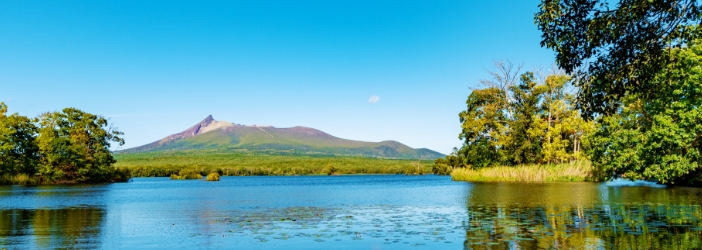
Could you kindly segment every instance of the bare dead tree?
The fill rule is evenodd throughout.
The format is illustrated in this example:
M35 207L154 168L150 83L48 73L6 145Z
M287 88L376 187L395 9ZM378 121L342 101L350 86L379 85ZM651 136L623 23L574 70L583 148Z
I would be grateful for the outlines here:
M516 64L509 60L497 60L493 62L494 66L494 70L486 70L490 75L492 79L486 79L480 80L481 84L489 88L498 88L503 96L500 97L506 102L509 119L513 119L513 109L511 104L514 102L514 98L509 94L511 93L510 89L514 86L516 86L523 64Z

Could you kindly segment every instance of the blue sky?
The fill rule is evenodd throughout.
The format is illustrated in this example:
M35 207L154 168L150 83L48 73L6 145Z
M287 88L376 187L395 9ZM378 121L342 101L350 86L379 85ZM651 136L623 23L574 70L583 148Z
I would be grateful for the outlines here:
M396 140L413 147L424 147L444 153L460 146L458 113L463 109L471 87L477 87L494 60L507 59L524 63L525 69L551 66L554 61L554 52L539 46L540 34L533 21L539 0L491 1L274 1L247 1L6 1L0 11L0 99L8 105L10 111L33 117L44 111L56 111L68 106L107 116L125 134L126 148L142 145L183 130L212 114L215 119L242 124L272 125L278 127L304 126L316 128L341 138L369 141Z

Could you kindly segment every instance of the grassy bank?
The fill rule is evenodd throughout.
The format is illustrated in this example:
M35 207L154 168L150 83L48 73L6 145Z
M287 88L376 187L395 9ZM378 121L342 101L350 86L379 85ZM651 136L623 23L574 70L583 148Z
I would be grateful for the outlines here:
M362 174L416 174L418 169L420 173L430 173L433 161L429 160L420 161L414 160L390 159L356 157L301 155L277 155L233 152L199 151L187 151L183 152L136 153L128 154L115 154L116 162L115 167L130 170L132 177L167 177L178 173L182 170L192 170L204 176L214 172L224 176L273 175L313 175Z
M503 166L491 167L475 170L467 168L463 168L455 169L451 174L453 180L460 181L491 182L565 182L592 181L592 164L588 161L581 161L572 163L544 165Z
M103 183L126 182L131 178L128 171L124 169L114 169L110 171L105 171L109 177L102 178L105 180L101 182L92 182L88 181L80 182L75 179L68 179L64 178L58 179L49 179L41 176L25 174L6 174L0 175L0 185L41 185L64 184L94 183Z
M36 177L30 176L26 174L19 174L15 175L3 174L5 175L0 175L0 185L32 185L43 184L41 179Z

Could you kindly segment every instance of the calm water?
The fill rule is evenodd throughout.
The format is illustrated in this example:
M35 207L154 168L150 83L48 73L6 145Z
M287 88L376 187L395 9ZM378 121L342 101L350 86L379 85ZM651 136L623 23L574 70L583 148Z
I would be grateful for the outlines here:
M245 249L532 249L540 248L629 249L671 248L686 249L702 247L702 190L691 188L668 188L637 186L618 186L590 183L522 184L453 182L446 176L410 176L383 175L379 176L285 177L223 177L220 182L190 181L172 181L166 178L135 178L132 182L105 185L24 187L20 186L0 186L0 247L10 249L46 248L113 249L158 249L179 248L212 249L228 248Z

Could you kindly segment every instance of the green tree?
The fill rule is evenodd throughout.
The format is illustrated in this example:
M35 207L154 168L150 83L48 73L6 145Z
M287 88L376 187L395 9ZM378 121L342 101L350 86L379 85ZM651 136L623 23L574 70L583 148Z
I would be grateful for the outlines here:
M475 168L480 168L495 165L514 165L538 163L559 163L581 159L581 140L593 130L594 122L584 120L576 108L574 95L567 88L572 82L569 76L558 72L537 79L536 74L532 72L521 73L518 84L513 80L515 75L509 63L496 63L499 73L492 73L494 80L483 81L487 88L473 90L466 101L466 110L459 114L462 130L458 137L464 141L463 146L447 157L435 160L434 173L443 173L450 168L469 166Z
M659 82L653 80L657 75L669 62L667 48L672 46L680 48L685 47L693 40L700 36L700 30L696 28L702 21L702 3L696 0L621 0L617 2L601 0L541 0L540 10L535 16L535 22L543 34L541 45L555 50L557 64L569 74L577 76L577 83L580 90L578 103L585 116L593 117L599 114L612 114L620 108L622 98L629 94L635 94L640 98L648 100L657 98Z
M548 163L560 163L576 159L577 150L579 145L578 141L581 134L590 127L586 123L581 117L575 106L575 96L566 89L572 79L564 74L554 74L546 77L543 85L544 91L544 100L542 104L543 114L543 119L546 123L545 137L542 145L543 149L544 161Z
M439 158L435 159L434 164L432 168L432 173L440 175L450 175L454 168L465 167L465 159L458 149L454 147L452 153L448 155L444 158Z
M35 135L37 131L36 127L29 118L15 114L7 116L7 104L0 102L0 175L7 174L13 175L20 174L26 174L33 175L35 171L35 167L38 159L38 148L35 142Z
M40 129L37 141L40 151L40 161L38 173L49 180L61 182L96 182L115 181L122 173L117 172L112 166L115 161L109 149L111 141L123 146L124 140L120 137L123 133L108 127L108 122L104 117L90 114L74 108L67 108L59 112L44 113L39 118Z
M680 48L670 48L666 53L670 54L670 63L651 80L651 84L658 86L656 98L644 98L640 95L630 94L622 100L624 104L618 113L610 116L603 116L598 119L598 127L595 133L587 139L590 146L589 154L601 177L623 176L630 179L656 180L665 184L702 185L702 170L699 165L702 160L702 98L702 47L699 39L689 43L690 47Z
M498 162L502 158L499 154L498 150L499 144L506 133L507 125L507 120L505 112L505 108L508 106L504 97L507 94L497 88L480 89L473 90L466 101L467 109L459 114L462 130L458 138L465 141L461 151L467 164L477 168L488 166Z
M542 122L539 116L540 105L544 89L542 86L538 86L533 72L527 72L521 75L520 83L510 88L514 101L511 105L514 113L513 117L508 122L508 131L502 139L501 148L502 151L508 151L502 155L507 158L501 162L508 162L514 164L525 164L537 162L542 159L541 142L543 135L543 126L540 126Z

